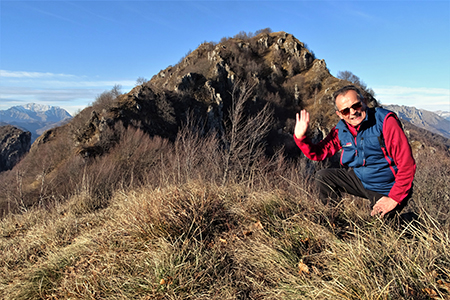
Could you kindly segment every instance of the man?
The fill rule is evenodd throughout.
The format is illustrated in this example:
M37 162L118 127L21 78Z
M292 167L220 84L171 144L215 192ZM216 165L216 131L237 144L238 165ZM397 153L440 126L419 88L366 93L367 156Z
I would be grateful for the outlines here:
M297 114L294 135L295 142L305 155L310 159L320 161L332 156L342 149L340 163L347 168L332 168L319 171L316 175L316 180L319 190L319 196L324 203L337 200L343 192L369 199L373 207L371 212L372 216L379 214L383 217L387 214L391 215L395 212L403 208L412 192L412 184L416 167L410 146L397 117L394 113L382 108L368 108L359 89L351 85L340 89L333 94L336 112L341 119L324 140L314 145L306 135L309 124L309 114L304 110Z

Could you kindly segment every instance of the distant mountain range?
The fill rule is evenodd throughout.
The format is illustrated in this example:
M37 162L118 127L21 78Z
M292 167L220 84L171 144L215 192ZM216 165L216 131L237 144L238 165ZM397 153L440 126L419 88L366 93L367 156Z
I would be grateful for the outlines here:
M5 110L0 110L0 127L7 124L12 125L24 130L31 132L31 143L45 131L51 128L58 126L71 119L72 117L67 111L59 107L46 105L42 105L33 103L29 103L22 106L15 106Z
M0 126L11 125L15 126L23 130L30 131L32 135L31 139L31 143L44 132L49 129L62 125L73 117L66 111L60 107L30 103L25 105L12 107L6 110L0 110ZM420 128L425 129L431 132L439 134L450 139L450 112L444 111L439 111L433 112L408 106L392 105L382 105L387 109L394 111L400 118L407 121Z
M431 132L439 134L447 138L450 138L450 112L440 111L436 112L432 112L422 109L418 109L414 107L394 105L384 105L385 108L395 112L400 118L405 120L411 123L416 126L427 130Z
M439 111L434 112L441 117L445 119L450 121L450 112L448 111L443 111L439 110Z

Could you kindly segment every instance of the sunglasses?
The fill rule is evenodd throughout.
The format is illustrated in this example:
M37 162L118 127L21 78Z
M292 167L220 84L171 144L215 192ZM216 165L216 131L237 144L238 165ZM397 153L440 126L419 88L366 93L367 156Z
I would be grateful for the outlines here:
M350 108L354 109L352 110L357 110L361 108L362 106L362 102L360 101L355 103L350 107L346 108L339 111L342 115L346 116L349 115L350 111Z

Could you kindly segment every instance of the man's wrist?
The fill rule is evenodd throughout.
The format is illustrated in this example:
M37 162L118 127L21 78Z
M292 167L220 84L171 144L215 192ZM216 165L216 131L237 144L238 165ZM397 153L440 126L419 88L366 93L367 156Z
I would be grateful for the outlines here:
M400 199L394 196L394 197L390 195L386 196L393 200L399 204L402 202L402 199Z
M300 137L297 137L297 134L296 136L294 132L294 136L293 134L295 140L300 141L302 141L307 137L306 134Z

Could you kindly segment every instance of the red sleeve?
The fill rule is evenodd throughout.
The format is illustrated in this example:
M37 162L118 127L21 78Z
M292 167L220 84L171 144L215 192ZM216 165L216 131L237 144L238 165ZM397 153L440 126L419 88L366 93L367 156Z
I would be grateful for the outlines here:
M332 156L341 149L341 146L338 137L338 130L334 127L330 132L325 139L314 145L312 142L306 135L299 139L294 136L294 139L297 145L300 149L308 158L312 160L321 161L328 157Z
M383 133L387 150L389 154L393 159L398 169L396 176L395 183L390 192L389 197L400 203L408 194L412 186L416 168L415 161L412 154L412 151L406 136L403 131L399 122L394 116L390 115L385 121L383 127Z

